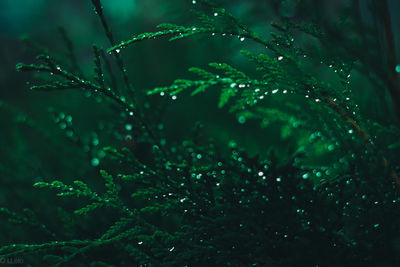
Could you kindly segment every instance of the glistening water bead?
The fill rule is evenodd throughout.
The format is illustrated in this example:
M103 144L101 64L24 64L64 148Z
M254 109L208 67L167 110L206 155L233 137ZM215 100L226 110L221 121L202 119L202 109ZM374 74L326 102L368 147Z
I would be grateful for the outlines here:
M97 158L92 158L91 163L91 165L95 167L99 165L100 164L100 160Z
M244 124L246 121L246 117L242 116L240 116L238 117L238 121L240 124Z
M125 129L128 131L131 131L133 127L131 123L130 125L129 123L125 125Z

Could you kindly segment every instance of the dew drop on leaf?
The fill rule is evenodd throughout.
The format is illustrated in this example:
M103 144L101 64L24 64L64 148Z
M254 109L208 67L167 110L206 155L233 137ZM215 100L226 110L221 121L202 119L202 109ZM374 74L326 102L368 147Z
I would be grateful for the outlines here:
M125 125L125 129L128 131L131 131L133 127L131 123L130 125L129 123Z
M92 158L91 163L91 165L95 167L99 165L100 164L100 160L97 158Z

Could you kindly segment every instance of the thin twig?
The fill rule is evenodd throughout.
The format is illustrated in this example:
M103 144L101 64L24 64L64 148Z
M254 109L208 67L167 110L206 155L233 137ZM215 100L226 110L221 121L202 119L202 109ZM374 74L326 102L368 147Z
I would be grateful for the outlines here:
M166 160L167 152L159 142L158 139L148 123L147 122L144 117L144 113L141 109L137 102L136 96L127 75L126 69L122 60L119 53L116 50L113 54L116 59L117 64L122 74L125 85L127 90L127 94L131 99L133 104L133 108L136 112L139 120L149 135L158 146L162 153ZM111 45L114 46L115 44L114 38L105 18L100 0L92 0L95 10L99 17L103 26L106 35ZM130 106L129 109L133 109Z

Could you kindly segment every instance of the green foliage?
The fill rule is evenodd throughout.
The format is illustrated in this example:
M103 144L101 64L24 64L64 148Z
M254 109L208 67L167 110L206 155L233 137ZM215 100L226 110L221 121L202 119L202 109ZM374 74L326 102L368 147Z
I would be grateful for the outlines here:
M194 26L181 26L173 24L161 24L158 31L139 34L116 45L113 33L108 25L100 0L92 0L95 11L99 17L111 47L106 50L93 44L94 63L92 79L80 72L73 46L65 32L60 30L68 48L72 70L68 70L47 54L38 56L35 64L17 63L17 71L38 73L43 83L30 86L31 90L52 91L79 89L86 95L95 97L109 113L117 113L118 120L110 115L100 130L111 135L99 150L96 137L85 141L73 126L71 116L51 110L56 122L69 138L89 156L92 174L71 182L55 180L47 183L40 178L34 184L35 188L56 191L57 201L43 190L43 197L49 199L46 207L54 218L40 217L28 208L21 214L5 208L0 209L10 223L41 229L47 235L41 240L28 240L14 244L6 244L0 248L0 258L23 256L40 265L65 266L215 266L371 266L375 265L396 266L400 263L399 252L400 226L391 219L400 216L399 179L399 130L393 125L385 126L366 117L354 101L350 76L360 68L370 68L349 51L334 54L326 43L334 37L322 24L296 23L287 18L290 12L281 18L281 23L272 23L274 31L265 39L225 9L208 0L194 1L197 21ZM242 50L240 56L252 64L253 72L234 63L209 63L207 68L192 67L188 70L196 79L175 79L172 84L143 92L133 87L126 71L122 49L141 41L166 37L173 41L200 34L211 36L235 36L241 41L252 41L266 49ZM254 153L234 140L225 143L211 138L199 123L183 140L166 142L164 138L170 138L154 114L163 103L157 95L184 98L188 90L192 98L218 89L219 100L217 106L235 114L240 125L254 123L255 131L279 129L280 139L286 143L279 148L288 152L285 158L282 152L264 148L264 140L256 140L259 150ZM319 45L310 48L296 39L311 38ZM120 70L120 81L114 74L114 66ZM110 64L109 58L115 59L115 66ZM321 67L325 73L313 70ZM118 86L122 79L125 88Z

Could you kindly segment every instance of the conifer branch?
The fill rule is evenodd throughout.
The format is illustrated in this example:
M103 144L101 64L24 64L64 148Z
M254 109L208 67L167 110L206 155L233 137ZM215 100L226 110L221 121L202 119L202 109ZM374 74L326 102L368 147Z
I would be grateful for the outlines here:
M399 215L399 198L391 180L374 179L387 174L387 169L400 189L400 180L386 156L399 147L397 130L393 130L388 141L382 139L381 129L372 131L372 122L363 119L350 98L350 75L354 61L361 53L330 56L330 51L325 51L328 61L319 56L314 57L313 51L296 47L293 30L299 30L320 39L322 44L332 39L314 25L292 23L288 21L272 25L276 30L267 41L253 31L224 9L217 8L212 0L194 0L206 8L195 12L200 22L199 26L181 26L164 23L158 31L135 36L130 40L117 44L104 16L100 0L91 0L99 16L119 69L125 70L123 64L117 63L121 48L146 39L168 37L171 41L199 34L216 34L236 36L241 41L249 39L267 48L266 54L254 54L248 51L240 51L255 67L255 72L246 72L226 63L209 63L206 68L193 67L188 70L196 75L195 79L177 79L171 85L152 89L147 94L169 94L172 98L188 89L193 96L211 88L220 88L218 108L229 106L229 112L234 113L241 125L248 119L261 120L260 127L279 125L286 151L265 153L265 147L258 149L256 154L247 146L249 152L240 149L233 139L217 143L208 140L208 132L197 125L185 140L166 146L152 127L155 121L141 110L141 104L125 99L126 94L116 93L117 83L103 50L94 46L94 81L84 79L81 74L64 70L47 56L39 56L40 64L18 64L16 70L42 72L50 75L43 85L31 85L31 89L45 91L79 89L99 94L118 106L117 115L126 125L125 130L119 128L120 122L107 124L105 134L110 128L114 135L109 138L113 143L99 151L107 170L97 169L96 175L85 174L85 179L66 183L58 181L34 183L34 187L55 190L58 197L72 197L76 202L70 215L61 214L66 227L58 231L65 241L57 236L38 244L34 241L0 247L0 258L21 255L44 255L43 259L55 266L72 265L82 260L93 265L110 266L115 263L122 264L166 266L203 266L226 265L234 266L327 265L334 263L369 264L377 262L390 265L399 259L380 247L387 242L395 242L399 227L390 223L391 217ZM131 146L116 150L122 137L145 133L146 137L140 140L153 148L149 157L139 155ZM334 82L310 71L309 58L318 63L323 59ZM5 209L0 211L18 223L28 221L33 225L39 225L35 216L28 212L22 216ZM63 118L55 120L62 128L70 130L71 126ZM360 62L370 68L373 61L366 56ZM88 186L100 177L104 180L102 185ZM91 239L76 240L86 230ZM104 70L109 71L111 88L104 77ZM319 159L320 155L334 158L328 163ZM385 78L384 68L378 67L378 74ZM289 250L294 253L288 258L282 256ZM102 225L91 229L93 220ZM300 102L291 103L291 95ZM264 147L264 140L254 143ZM85 224L80 222L86 217L90 220ZM272 95L274 102L264 100ZM99 219L90 217L105 214ZM124 79L128 90L131 85ZM143 126L135 132L137 125ZM377 249L380 253L369 253ZM383 168L377 161L383 161Z
M94 70L97 76L96 79L97 83L101 86L100 87L104 89L105 88L104 81L104 75L102 69L100 57L100 49L95 45L93 45L93 48L95 56L94 60L95 66Z
M129 79L127 75L127 71L125 67L122 59L119 54L120 53L114 53L114 56L116 60L117 65L119 68L121 72L127 91L126 90L128 96L130 96L134 106L137 106L137 101L134 92L134 90L131 85ZM92 0L92 3L95 9L96 14L98 15L100 19L106 35L109 42L112 46L115 44L113 35L111 30L109 27L104 15L103 8L100 0Z
M157 138L150 125L148 125L144 117L144 114L137 102L137 100L134 92L134 88L132 88L131 84L127 75L127 71L125 67L122 59L120 55L116 48L115 50L116 53L113 53L116 60L118 66L122 74L127 90L126 92L132 101L133 107L132 107L135 111L142 125L143 125L150 136L156 143L159 143ZM107 37L111 46L114 46L115 44L113 35L108 25L103 12L103 8L100 0L92 0L92 3L95 9L95 11L98 15L100 19L104 29ZM163 154L166 156L168 155L162 146L159 146ZM110 53L111 51L107 51Z
M153 140L158 146L162 154L167 158L167 153L163 147L159 144L159 140L144 118L143 112L138 107L127 103L125 97L120 96L115 93L109 88L102 88L101 86L91 82L63 69L52 61L49 56L40 55L36 58L43 60L46 64L39 65L31 64L18 63L16 67L17 71L33 71L46 72L66 79L68 82L53 82L52 84L36 85L29 87L33 90L41 90L48 91L55 90L78 89L85 89L96 93L100 93L116 102L123 109L129 113L136 114L139 121L144 127L146 131Z

